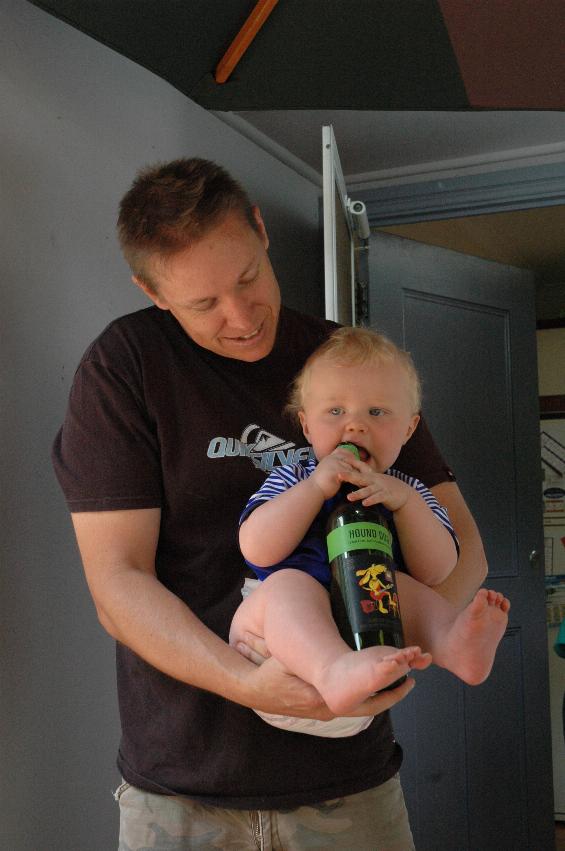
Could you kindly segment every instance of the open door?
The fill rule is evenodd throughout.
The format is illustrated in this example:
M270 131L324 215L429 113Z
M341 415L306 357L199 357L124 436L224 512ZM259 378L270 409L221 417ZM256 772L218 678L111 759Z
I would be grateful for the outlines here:
M322 127L323 169L324 272L325 276L325 318L347 325L359 325L363 312L357 281L356 244L367 241L370 233L365 206L361 200L353 201L348 197L332 125Z
M414 693L392 711L395 733L406 754L401 775L418 851L554 851L554 838L546 617L543 563L543 538L533 273L386 234L371 235L370 268L370 322L412 353L423 378L425 416L446 460L453 466L461 489L480 528L489 564L488 586L501 591L511 600L510 621L489 680L471 689L443 670L433 668L418 675Z

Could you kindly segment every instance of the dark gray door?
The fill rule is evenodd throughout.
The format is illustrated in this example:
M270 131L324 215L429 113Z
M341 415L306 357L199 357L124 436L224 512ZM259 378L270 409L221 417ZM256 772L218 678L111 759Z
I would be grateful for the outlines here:
M414 693L393 714L396 736L406 752L402 778L418 851L550 851L554 846L543 563L528 558L533 550L543 553L533 274L525 271L385 234L374 234L370 244L370 322L412 352L423 378L425 414L441 450L455 471L461 489L479 525L490 565L487 585L501 591L511 599L510 623L489 679L482 686L470 688L439 668L420 673Z

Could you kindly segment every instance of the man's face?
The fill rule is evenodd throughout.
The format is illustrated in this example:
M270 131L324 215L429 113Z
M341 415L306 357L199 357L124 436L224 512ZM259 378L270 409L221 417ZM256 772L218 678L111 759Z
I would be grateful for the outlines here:
M255 207L254 212L260 231L253 230L242 214L237 212L228 213L216 226L191 247L168 258L156 261L153 274L157 292L150 291L139 279L133 279L159 308L168 310L174 315L186 332L198 345L224 357L250 362L258 361L270 353L274 344L280 307L280 292L267 252L269 242L259 211Z

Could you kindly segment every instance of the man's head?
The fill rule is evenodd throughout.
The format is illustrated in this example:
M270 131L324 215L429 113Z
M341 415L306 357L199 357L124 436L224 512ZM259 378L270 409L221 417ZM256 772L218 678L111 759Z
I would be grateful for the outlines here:
M210 161L198 158L186 158L141 169L120 204L118 222L118 237L124 255L134 275L149 287L154 286L153 276L157 257L161 260L188 248L213 228L230 212L238 212L253 230L259 230L251 202L243 187L220 166Z
M360 449L360 457L381 473L394 463L403 444L410 438L418 423L421 400L421 384L410 355L397 347L384 336L363 328L340 328L312 354L295 380L287 410L298 416L305 435L311 443L319 460L334 450L340 442L354 443Z
M268 238L258 208L252 206L245 191L224 169L214 163L200 159L182 159L142 170L121 202L118 223L120 245L133 273L133 280L159 308L170 311L196 343L222 356L251 362L266 357L274 343L280 307L280 292L267 254Z

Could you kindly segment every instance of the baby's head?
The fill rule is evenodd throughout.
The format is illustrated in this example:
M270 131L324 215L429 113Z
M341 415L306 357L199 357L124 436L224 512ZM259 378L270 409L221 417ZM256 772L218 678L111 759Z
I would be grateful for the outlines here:
M410 355L384 336L368 329L344 327L335 331L308 359L293 384L287 410L298 417L306 437L311 441L318 460L333 451L340 442L355 443L361 449L361 457L381 472L395 461L401 447L410 437L418 422L421 403L421 384Z

